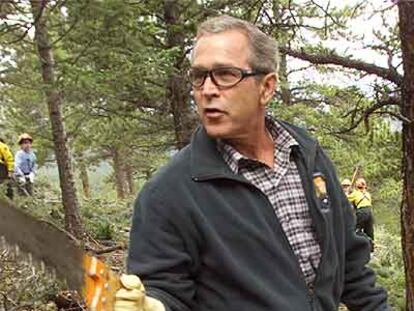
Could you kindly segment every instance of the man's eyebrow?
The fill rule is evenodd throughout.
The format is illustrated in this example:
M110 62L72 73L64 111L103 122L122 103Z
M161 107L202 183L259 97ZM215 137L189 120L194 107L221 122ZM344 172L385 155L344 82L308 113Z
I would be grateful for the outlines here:
M207 67L201 66L197 66L198 65L194 66L191 66L192 71L193 70L207 71L210 69L205 68Z
M237 67L232 64L226 63L213 63L211 67L209 68L206 67L201 65L195 65L191 67L191 69L200 70L209 70L219 68L228 68Z

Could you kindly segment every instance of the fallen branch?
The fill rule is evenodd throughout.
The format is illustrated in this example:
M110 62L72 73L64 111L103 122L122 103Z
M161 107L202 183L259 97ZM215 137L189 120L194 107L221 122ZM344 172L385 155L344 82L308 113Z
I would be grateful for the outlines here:
M122 244L119 244L111 247L109 247L102 249L95 249L88 247L86 247L86 250L90 251L96 255L100 255L108 253L119 250L124 250L127 248L126 245Z

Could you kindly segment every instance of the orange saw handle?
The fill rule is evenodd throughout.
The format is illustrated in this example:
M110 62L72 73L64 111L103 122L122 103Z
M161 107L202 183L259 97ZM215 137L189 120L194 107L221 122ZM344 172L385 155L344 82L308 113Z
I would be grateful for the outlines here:
M113 311L113 307L115 298L115 294L120 287L119 276L111 270L109 266L95 257L85 254L83 258L84 274L85 281L84 294L89 311Z

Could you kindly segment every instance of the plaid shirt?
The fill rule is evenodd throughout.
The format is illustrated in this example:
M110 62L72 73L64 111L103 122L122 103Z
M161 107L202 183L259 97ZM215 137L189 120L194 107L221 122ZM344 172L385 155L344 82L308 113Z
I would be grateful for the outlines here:
M320 261L321 255L320 246L317 241L309 212L309 208L306 199L300 176L296 164L290 157L291 151L291 147L298 144L294 138L281 126L268 117L266 120L266 126L271 134L275 144L274 157L274 168L267 167L267 165L256 160L250 159L244 156L231 146L220 140L218 143L218 148L227 164L234 173L242 175L256 187L264 193L270 202L289 242L293 251L297 258L305 280L308 286L313 283L316 275L316 269Z

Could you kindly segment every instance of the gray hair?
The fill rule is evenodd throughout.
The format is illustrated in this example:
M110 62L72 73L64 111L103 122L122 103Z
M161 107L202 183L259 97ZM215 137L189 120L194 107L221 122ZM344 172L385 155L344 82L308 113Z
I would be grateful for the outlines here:
M201 37L205 34L215 34L231 30L239 30L243 32L248 39L250 50L250 54L248 58L249 64L254 70L258 70L266 72L275 72L277 75L279 68L279 60L278 45L275 39L265 34L256 26L246 21L226 15L221 15L221 16L210 18L199 25L197 32L197 39Z

